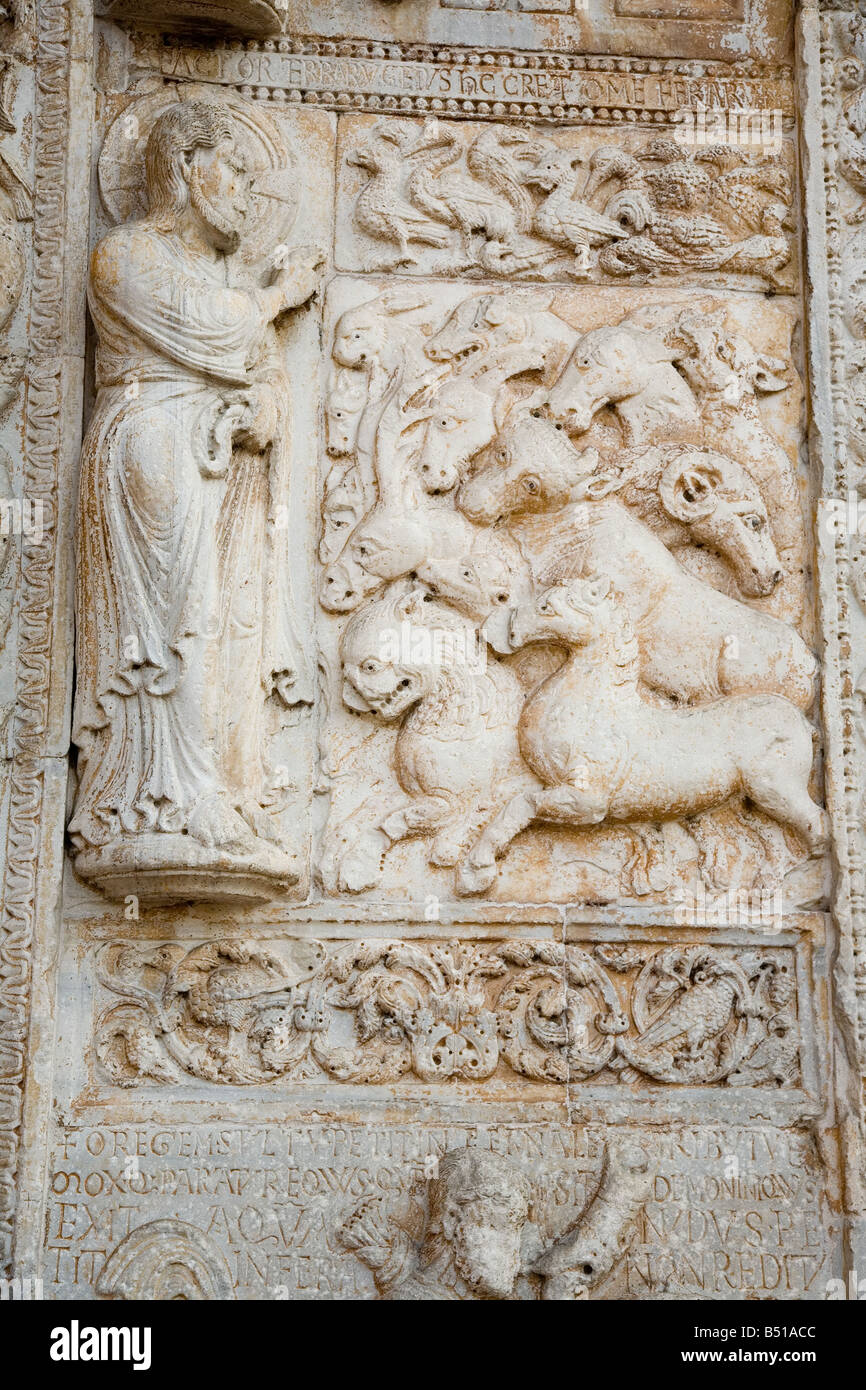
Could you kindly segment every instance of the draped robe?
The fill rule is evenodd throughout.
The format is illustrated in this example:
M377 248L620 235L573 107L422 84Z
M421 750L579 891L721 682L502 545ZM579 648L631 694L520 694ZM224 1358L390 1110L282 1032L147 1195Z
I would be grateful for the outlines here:
M311 699L306 664L294 631L285 557L275 557L273 517L287 496L289 432L287 385L278 363L275 335L258 290L231 287L227 258L209 260L146 220L111 231L96 248L91 264L89 304L99 340L96 363L97 401L82 451L77 539L77 685L72 737L79 750L79 786L70 830L76 847L104 845L120 836L151 831L182 832L199 799L215 795L235 806L263 797L264 704L269 695L291 686L290 703ZM234 437L250 407L251 394L266 405L274 423L265 453L236 447Z

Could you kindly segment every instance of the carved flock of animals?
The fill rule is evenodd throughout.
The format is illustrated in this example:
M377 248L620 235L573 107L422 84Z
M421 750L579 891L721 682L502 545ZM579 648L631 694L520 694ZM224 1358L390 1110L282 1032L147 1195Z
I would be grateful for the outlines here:
M616 828L625 846L626 889L642 895L667 886L665 826L677 822L692 838L706 883L726 887L721 846L734 816L738 835L754 841L770 880L786 846L789 864L826 848L826 816L813 797L813 730L807 716L815 697L816 659L796 629L805 609L806 581L797 479L792 461L763 419L758 399L791 386L785 363L755 350L721 307L708 312L673 304L580 334L552 310L550 293L464 295L441 323L424 293L400 288L345 310L336 324L327 410L328 475L323 504L321 603L341 616L342 698L348 709L398 732L393 749L394 796L378 792L328 827L319 873L329 889L357 893L375 886L390 847L409 837L425 837L429 863L453 868L459 893L489 892L516 836L534 825Z
M366 269L411 269L538 278L564 271L580 281L592 274L635 282L686 270L756 276L774 286L791 258L792 178L778 149L761 147L750 152L714 144L691 150L683 143L657 136L635 151L603 144L591 151L558 145L538 130L486 125L466 136L460 126L431 118L422 123L389 119L367 128L362 139L347 152L347 166L365 171L353 208L353 227L378 249Z

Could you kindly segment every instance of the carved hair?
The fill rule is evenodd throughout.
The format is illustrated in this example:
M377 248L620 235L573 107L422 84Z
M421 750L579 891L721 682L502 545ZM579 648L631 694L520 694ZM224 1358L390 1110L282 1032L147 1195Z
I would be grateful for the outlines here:
M529 1214L530 1188L523 1176L512 1164L497 1154L481 1150L466 1149L447 1153L440 1161L437 1178L429 1185L429 1231L435 1235L440 1231L443 1218L450 1207L479 1202L489 1202L498 1206L507 1206L511 1220L515 1226L522 1226Z
M149 208L148 221L165 230L172 226L187 204L190 191L182 173L182 157L199 148L213 148L225 140L234 140L235 134L229 113L212 101L193 100L174 104L161 113L150 132L145 153L146 177Z

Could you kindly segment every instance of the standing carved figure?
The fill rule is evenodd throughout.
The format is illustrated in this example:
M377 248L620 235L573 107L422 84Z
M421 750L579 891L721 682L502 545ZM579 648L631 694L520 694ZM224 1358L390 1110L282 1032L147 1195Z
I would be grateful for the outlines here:
M273 320L307 300L316 287L317 254L299 250L265 289L243 285L233 267L247 212L247 177L241 136L226 106L194 99L168 107L155 121L145 150L148 214L108 233L94 250L88 296L98 337L96 405L82 452L78 529L77 647L78 683L73 736L79 750L79 787L70 828L80 873L114 895L132 892L156 902L186 897L259 896L292 882L291 860L273 842L265 764L266 700L287 706L311 701L305 660L294 632L285 569L271 552L276 508L287 494L289 455L288 385L279 363Z

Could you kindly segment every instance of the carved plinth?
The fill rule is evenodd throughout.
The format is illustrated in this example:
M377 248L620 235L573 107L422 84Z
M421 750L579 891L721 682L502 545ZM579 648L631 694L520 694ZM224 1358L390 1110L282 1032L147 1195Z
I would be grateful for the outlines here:
M75 859L75 868L79 875L112 899L123 899L133 894L143 905L162 906L188 901L255 903L266 901L297 884L299 875L296 861L275 847L260 844L252 854L241 856L202 846L185 835L152 834L118 842L99 848L82 851Z
M240 0L236 3L225 3L221 0L116 0L100 8L104 17L170 32L213 31L243 34L254 38L281 32L286 6L282 3L271 4L268 0Z

